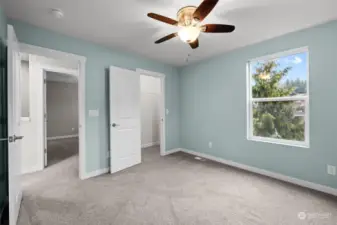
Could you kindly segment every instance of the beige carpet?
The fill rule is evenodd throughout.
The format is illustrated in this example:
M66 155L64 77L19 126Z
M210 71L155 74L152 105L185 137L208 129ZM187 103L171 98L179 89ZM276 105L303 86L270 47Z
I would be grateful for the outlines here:
M210 225L300 225L337 225L337 203L336 198L278 181L208 161L196 161L193 156L182 153L178 153L164 157L160 157L158 148L143 149L143 163L114 175L108 174L95 178L83 181L77 179L78 157L73 156L48 168L44 172L24 177L24 197L18 225L54 225L58 224L77 225Z

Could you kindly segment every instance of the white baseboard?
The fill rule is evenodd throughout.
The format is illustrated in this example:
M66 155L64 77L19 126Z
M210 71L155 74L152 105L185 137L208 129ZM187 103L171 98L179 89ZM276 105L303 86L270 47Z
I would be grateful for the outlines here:
M43 170L44 168L38 165L39 166L34 166L30 168L22 168L22 172L21 173L22 175L27 174L38 172Z
M47 137L47 140L56 140L63 139L72 138L79 137L79 135L77 134L73 135L71 135L59 136L51 137Z
M162 155L161 153L162 156L166 156L174 153L182 151L182 149L180 148L176 148L174 149L169 150L165 151Z
M83 180L98 176L104 174L108 173L110 170L110 168L103 168L105 169L101 169L94 171L91 172L86 174L82 177L80 178Z
M151 142L153 143L144 144L140 147L142 148L146 148L159 145L161 143L159 142Z
M196 152L191 150L183 149L179 149L183 152L197 156L214 161L227 165L234 167L251 172L255 173L269 177L283 181L307 188L337 196L337 189L333 188L327 186L314 183L307 181L302 180L284 175L278 173L272 172L254 167L238 163L232 161L209 155L202 153Z

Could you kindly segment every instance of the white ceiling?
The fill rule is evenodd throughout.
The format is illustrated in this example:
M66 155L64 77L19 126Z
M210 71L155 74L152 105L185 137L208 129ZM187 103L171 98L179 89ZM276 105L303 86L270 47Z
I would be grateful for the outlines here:
M186 65L187 54L191 54L188 61L192 62L208 58L215 55L264 40L331 20L337 19L337 0L221 0L214 10L203 23L224 23L236 25L236 31L231 34L202 34L200 38L200 47L196 50L191 50L189 46L181 42L178 38L156 46L154 41L166 35L177 31L176 27L155 21L145 16L149 12L155 12L175 19L178 8L188 5L199 5L202 0L76 0L2 0L8 17L23 21L64 34L83 39L111 47L137 53L144 56L177 66ZM59 21L49 14L49 8L59 8L64 11L65 17Z

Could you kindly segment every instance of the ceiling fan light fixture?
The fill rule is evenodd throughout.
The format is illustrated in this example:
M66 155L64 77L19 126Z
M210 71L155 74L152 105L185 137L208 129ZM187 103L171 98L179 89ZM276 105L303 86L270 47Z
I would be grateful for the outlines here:
M199 37L200 33L201 32L199 27L193 26L189 26L187 27L182 27L178 33L179 38L184 42L188 43L192 43L193 42Z
M154 13L147 13L148 17L161 22L175 26L180 28L179 31L168 35L154 42L158 44L165 42L174 38L178 36L183 42L188 43L191 48L195 49L199 47L199 40L198 38L201 32L206 33L230 33L235 30L235 26L231 25L223 24L209 24L201 25L200 23L204 21L204 20L214 8L220 0L203 0L201 4L198 7L194 6L186 6L180 9L177 14L177 19L171 19L171 18Z

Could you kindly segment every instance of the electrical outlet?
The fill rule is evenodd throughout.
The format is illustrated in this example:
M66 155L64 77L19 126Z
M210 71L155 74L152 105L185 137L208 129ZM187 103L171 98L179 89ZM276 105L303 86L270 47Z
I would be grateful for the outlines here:
M212 142L209 142L208 144L209 148L212 148L213 145Z
M331 175L335 176L336 174L336 166L328 165L327 166L327 172L330 176Z

